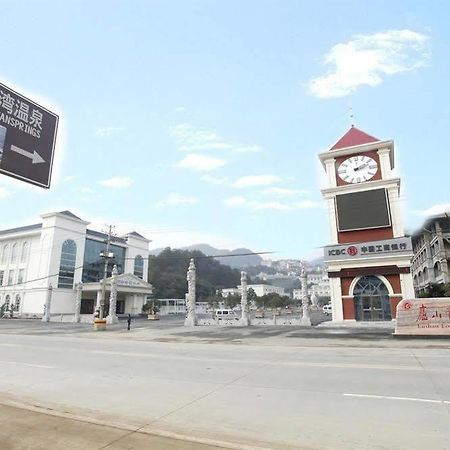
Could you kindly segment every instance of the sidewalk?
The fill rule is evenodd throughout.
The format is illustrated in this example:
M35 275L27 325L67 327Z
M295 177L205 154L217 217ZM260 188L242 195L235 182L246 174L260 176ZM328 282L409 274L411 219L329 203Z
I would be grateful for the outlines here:
M225 447L210 446L196 442L191 442L134 431L125 430L117 428L93 424L72 419L60 417L0 404L0 446L2 450L97 450L103 449L109 450L218 450Z

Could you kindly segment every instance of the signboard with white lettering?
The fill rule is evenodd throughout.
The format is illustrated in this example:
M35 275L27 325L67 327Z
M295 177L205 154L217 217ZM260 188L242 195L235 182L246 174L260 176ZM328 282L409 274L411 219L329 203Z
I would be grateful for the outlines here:
M376 256L407 255L412 253L412 242L410 237L404 237L402 238L398 238L360 243L348 244L343 244L324 247L324 260L327 261L343 260L369 258Z
M58 121L58 116L27 98L0 83L0 173L46 188L50 187L51 176Z
M402 300L397 306L396 324L395 335L446 335L450 337L450 297L445 297L441 298L430 298L408 299Z

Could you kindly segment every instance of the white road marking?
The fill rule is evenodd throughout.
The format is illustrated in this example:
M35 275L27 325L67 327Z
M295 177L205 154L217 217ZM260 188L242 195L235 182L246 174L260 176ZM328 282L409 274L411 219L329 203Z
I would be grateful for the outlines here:
M0 364L9 364L20 365L37 368L52 369L56 368L54 366L50 366L38 364L24 363L23 362L9 361L0 360Z
M351 397L364 398L381 399L394 400L405 401L422 402L431 403L450 404L450 401L430 399L416 398L405 397L387 396L376 395L364 394L357 394L343 393L343 396Z
M220 358L209 356L202 357L170 354L160 354L144 353L128 352L101 350L91 350L90 353L104 355L160 359L169 359L195 361L203 361L206 363L214 362L232 364L259 364L280 366L307 367L327 368L350 369L392 370L423 371L423 367L415 366L385 365L348 363L335 363L299 361L268 361L261 359L238 359ZM439 369L441 373L443 369Z
M0 343L0 346L11 347L17 347L18 345L19 344L5 343Z

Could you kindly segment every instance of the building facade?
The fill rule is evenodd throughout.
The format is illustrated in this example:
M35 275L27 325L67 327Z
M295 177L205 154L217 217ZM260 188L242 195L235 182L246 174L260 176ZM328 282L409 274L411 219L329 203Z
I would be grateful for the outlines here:
M71 320L67 317L74 314L76 292L75 288L78 283L83 282L81 310L82 314L91 315L99 304L101 293L101 285L99 281L103 279L104 261L100 254L105 251L107 235L87 228L90 224L68 211L43 214L41 223L0 231L0 304L3 314L7 312L19 317L42 317L50 285L52 289L50 314L52 319ZM114 256L109 262L107 276L111 277L112 266L116 264L119 272L117 314L140 314L147 295L152 293L151 285L147 283L149 240L135 232L122 236L113 238L110 249ZM109 297L109 281L107 280L107 300Z
M411 238L405 236L402 221L400 198L400 179L394 175L394 142L390 140L381 140L353 127L328 150L318 155L326 173L326 186L321 192L326 201L329 216L331 245L324 248L324 259L327 264L334 321L372 321L391 320L395 318L397 304L404 298L414 298L414 291L410 266L410 261L413 255Z
M412 270L415 292L419 295L428 289L432 283L441 284L450 283L450 212L427 219L421 228L413 234L412 239L414 255L412 261Z
M246 288L251 289L255 292L256 296L260 297L267 294L275 293L281 296L285 296L286 294L285 289L280 287L264 284L249 284ZM235 288L231 288L221 289L221 293L223 297L227 297L229 295L241 295L241 290L239 286Z

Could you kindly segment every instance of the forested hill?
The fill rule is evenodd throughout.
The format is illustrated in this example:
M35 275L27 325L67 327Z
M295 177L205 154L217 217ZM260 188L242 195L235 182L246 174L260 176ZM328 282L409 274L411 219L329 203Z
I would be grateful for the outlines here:
M150 256L149 261L149 282L154 286L154 298L184 298L187 291L187 286L186 275L190 259L194 258L197 269L197 300L201 301L214 294L219 289L237 286L240 282L240 271L223 264L212 258L207 258L205 254L197 250L178 250L166 248L156 256Z

